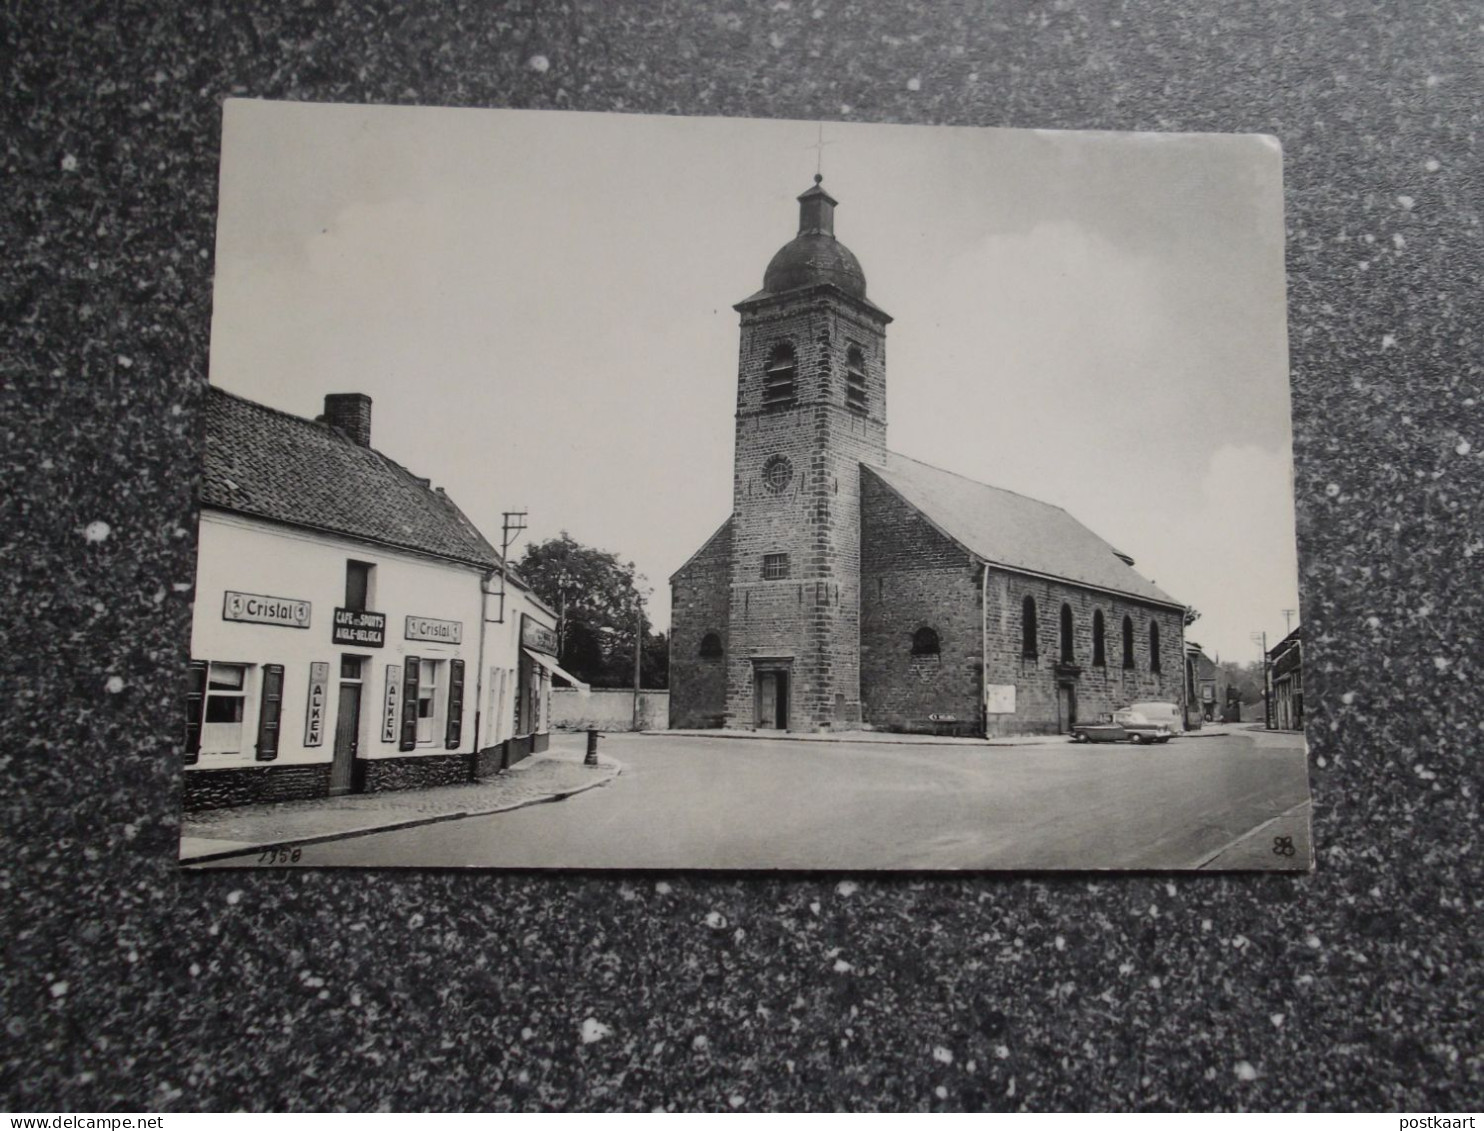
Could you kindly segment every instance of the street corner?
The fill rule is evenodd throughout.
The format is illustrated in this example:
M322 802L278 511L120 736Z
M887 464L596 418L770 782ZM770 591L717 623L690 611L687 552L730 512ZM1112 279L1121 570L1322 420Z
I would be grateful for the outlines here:
M626 769L624 762L602 753L592 764L580 752L532 757L488 781L436 788L354 795L311 802L268 804L214 812L184 823L179 855L181 866L200 866L222 861L240 862L242 856L280 851L288 858L258 862L299 863L298 847L498 813L566 799L610 783Z
M1312 802L1305 801L1257 827L1224 847L1196 866L1202 871L1258 871L1311 872L1314 866L1311 832Z

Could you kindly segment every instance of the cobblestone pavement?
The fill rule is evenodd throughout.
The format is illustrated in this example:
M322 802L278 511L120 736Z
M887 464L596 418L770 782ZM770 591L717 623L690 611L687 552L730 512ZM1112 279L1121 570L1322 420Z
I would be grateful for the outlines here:
M559 799L605 784L621 772L622 764L601 755L599 767L583 766L583 750L553 750L533 757L488 781L418 790L388 791L321 799L234 807L188 814L182 822L180 857L183 863L201 862L225 855L264 847L302 844L468 816L488 814Z

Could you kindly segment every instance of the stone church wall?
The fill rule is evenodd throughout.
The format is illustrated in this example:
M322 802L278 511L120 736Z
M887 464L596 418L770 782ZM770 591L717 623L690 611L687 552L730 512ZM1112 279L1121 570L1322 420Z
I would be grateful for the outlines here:
M736 444L726 726L751 727L755 722L753 657L774 657L790 662L790 729L807 731L860 726L858 657L859 461L880 462L884 456L884 349L880 326L861 320L843 297L813 293L751 308L743 315ZM793 345L797 361L795 406L768 412L761 403L762 371L774 347L783 340ZM844 356L850 344L862 345L868 379L868 412L863 415L846 408ZM762 468L774 455L790 458L794 478L775 494L762 483ZM780 580L762 579L763 555L788 553L790 577Z
M1066 728L1059 715L1058 684L1065 681L1075 685L1077 721L1095 721L1098 715L1138 701L1184 702L1183 615L1178 611L1057 582L990 569L985 627L989 655L987 683L1016 685L1015 713L987 715L988 736L1058 732ZM1037 608L1037 654L1033 659L1022 655L1023 601L1032 596ZM1063 602L1071 607L1073 618L1073 664L1061 665L1060 612ZM1105 664L1094 665L1093 631L1094 611L1102 610L1105 624ZM1123 668L1122 621L1127 614L1134 622L1134 666ZM1161 671L1151 672L1149 643L1151 621L1159 623Z
M672 623L670 647L670 695L669 726L680 729L721 727L726 707L726 657L729 651L728 615L731 547L731 525L729 521L672 579ZM701 642L710 631L719 634L723 654L715 657L702 657Z
M919 733L982 734L982 635L978 566L968 553L942 534L869 471L861 469L861 680L864 723L876 729ZM913 654L914 634L926 627L938 634L938 654Z

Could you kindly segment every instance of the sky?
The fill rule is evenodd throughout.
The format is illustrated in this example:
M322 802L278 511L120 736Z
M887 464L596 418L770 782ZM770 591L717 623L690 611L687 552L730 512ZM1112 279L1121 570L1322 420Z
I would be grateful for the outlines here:
M1255 631L1275 642L1298 607L1285 314L1281 157L1276 140L1260 136L1107 133L823 123L790 121L229 101L225 111L209 377L215 386L312 418L329 392L365 392L373 398L373 445L445 490L498 548L502 511L528 510L529 540L560 534L614 552L646 575L654 624L669 626L669 578L730 513L739 302L760 288L766 262L797 230L797 197L821 170L838 205L835 232L863 264L870 299L894 317L887 334L888 447L955 472L1060 505L1135 561L1139 572L1203 614L1187 634L1221 659L1256 660Z

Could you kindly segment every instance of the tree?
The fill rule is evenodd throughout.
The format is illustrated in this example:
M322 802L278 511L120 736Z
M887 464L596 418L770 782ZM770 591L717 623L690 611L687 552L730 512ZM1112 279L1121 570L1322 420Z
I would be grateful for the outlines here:
M1254 662L1243 664L1233 661L1221 661L1218 666L1227 686L1236 688L1240 693L1242 703L1248 705L1262 702L1263 696L1264 675L1261 664Z
M563 530L557 538L528 545L516 569L537 595L557 612L558 658L561 665L579 679L601 687L632 687L636 628L643 615L645 587L632 562L621 562L616 554L579 543ZM663 648L664 636L654 637L644 623L641 671L644 686L667 685L667 654L663 667L649 656L657 638Z
M659 689L668 688L669 661L669 640L666 632L647 634L643 646L642 661L642 683L644 687Z

